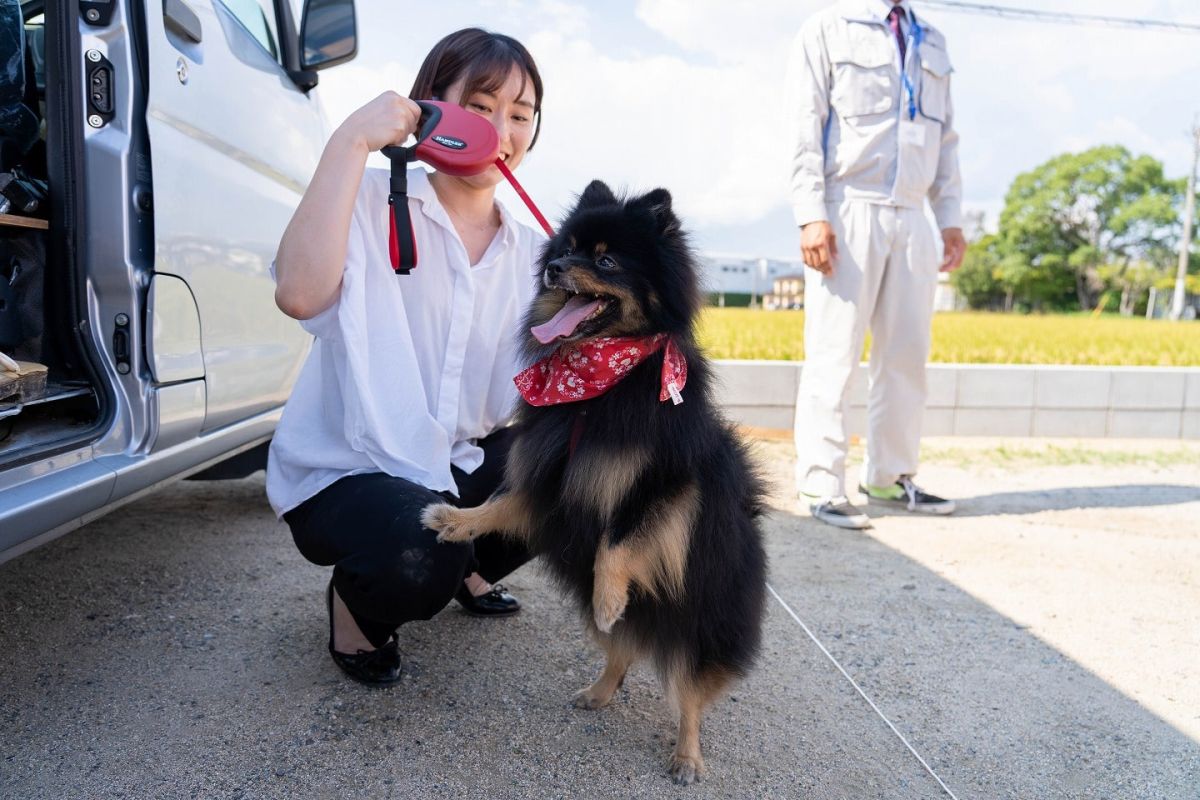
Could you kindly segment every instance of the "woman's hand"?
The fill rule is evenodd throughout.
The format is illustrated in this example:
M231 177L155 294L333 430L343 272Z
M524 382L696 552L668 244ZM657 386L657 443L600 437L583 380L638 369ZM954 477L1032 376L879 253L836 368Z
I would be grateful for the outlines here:
M335 132L334 136L349 140L371 152L392 144L401 144L417 130L422 109L415 102L392 91L387 91L352 113Z
M295 319L309 319L333 304L339 291L347 253L347 242L355 200L369 153L391 144L402 144L416 130L421 111L417 103L389 90L351 114L334 133L325 147L315 172L282 238L275 262L277 283L275 295L277 307Z

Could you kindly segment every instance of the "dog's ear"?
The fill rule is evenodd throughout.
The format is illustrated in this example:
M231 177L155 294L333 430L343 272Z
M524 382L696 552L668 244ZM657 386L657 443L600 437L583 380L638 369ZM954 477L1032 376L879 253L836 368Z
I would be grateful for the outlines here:
M631 201L630 206L644 209L650 213L654 218L660 233L665 234L673 233L680 228L680 224L672 209L672 198L668 190L664 188L657 188Z
M575 208L576 212L590 208L602 206L613 205L618 202L616 197L607 184L599 180L592 180L580 196Z

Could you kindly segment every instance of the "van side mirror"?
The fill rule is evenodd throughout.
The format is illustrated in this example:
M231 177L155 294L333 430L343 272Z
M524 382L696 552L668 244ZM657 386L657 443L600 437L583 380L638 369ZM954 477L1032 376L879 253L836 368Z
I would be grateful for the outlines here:
M357 52L356 25L354 0L306 0L300 30L300 65L302 70L313 71L337 65L353 59Z

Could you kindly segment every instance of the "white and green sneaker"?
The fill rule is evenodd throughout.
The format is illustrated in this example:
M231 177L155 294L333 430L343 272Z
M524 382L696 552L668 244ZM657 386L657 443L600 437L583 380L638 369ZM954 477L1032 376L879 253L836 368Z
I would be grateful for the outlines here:
M818 498L808 495L802 495L810 504L810 510L812 517L828 524L844 529L859 530L871 528L871 523L868 517L859 509L850 503L848 499L844 496L828 498Z
M911 476L902 475L893 485L880 487L868 485L860 485L859 490L868 497L868 503L903 508L911 512L941 515L948 515L955 511L956 505L954 501L942 498L924 491L913 482Z

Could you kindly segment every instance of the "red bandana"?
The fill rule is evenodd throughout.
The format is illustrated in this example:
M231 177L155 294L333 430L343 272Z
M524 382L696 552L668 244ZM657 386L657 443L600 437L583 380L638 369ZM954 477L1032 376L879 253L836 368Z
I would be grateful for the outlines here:
M552 354L519 373L514 380L520 394L532 406L545 406L591 399L604 393L649 356L666 345L661 376L660 402L672 399L675 404L683 402L680 393L686 382L687 374L686 360L674 341L665 333L646 337L603 337L560 347Z

